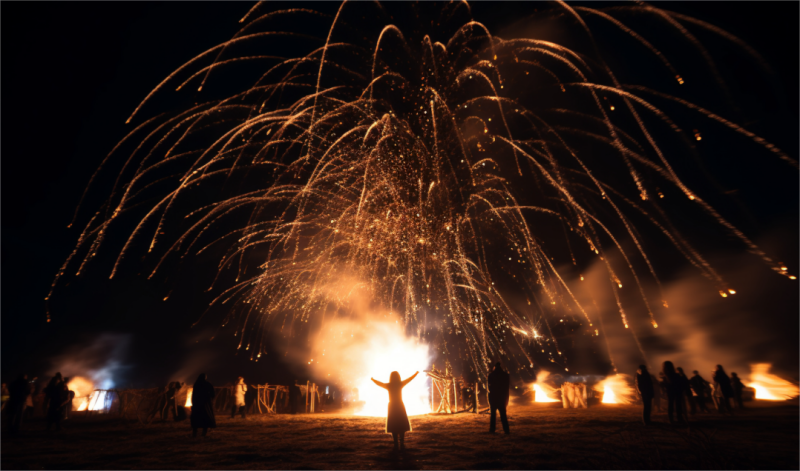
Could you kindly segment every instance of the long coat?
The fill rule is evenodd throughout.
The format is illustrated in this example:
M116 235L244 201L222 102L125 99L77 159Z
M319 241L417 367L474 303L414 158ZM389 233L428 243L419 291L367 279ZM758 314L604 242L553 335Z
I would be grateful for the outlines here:
M509 402L509 395L510 377L508 373L498 368L497 368L488 375L489 395L489 401L491 406L499 408L506 408Z
M192 393L192 403L191 426L194 428L216 428L216 423L213 405L215 393L213 386L207 381L199 381L195 383Z

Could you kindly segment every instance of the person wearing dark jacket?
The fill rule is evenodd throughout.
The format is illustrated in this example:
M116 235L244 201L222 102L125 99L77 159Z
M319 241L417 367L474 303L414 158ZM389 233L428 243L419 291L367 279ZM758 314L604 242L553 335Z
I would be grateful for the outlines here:
M49 431L52 426L55 425L56 431L60 431L62 420L64 416L64 408L69 404L69 391L67 386L60 377L58 382L52 383L48 388L47 394L49 400L47 413L46 428Z
M507 407L509 400L509 395L510 379L509 374L503 370L500 362L496 362L494 369L488 377L490 412L490 433L494 433L496 428L496 411L499 411L501 421L505 433L510 434L507 416Z
M670 424L674 423L672 417L676 418L678 423L684 423L686 420L684 396L685 386L681 378L676 371L672 361L665 361L662 368L664 375L667 392L668 406L668 417Z
M691 388L693 392L697 406L702 412L708 412L705 401L706 397L706 392L708 388L708 382L702 378L697 370L693 370L693 377L689 380Z
M198 429L203 428L202 436L205 437L209 428L216 428L216 423L214 409L214 402L215 392L213 386L206 379L205 373L199 375L193 386L192 395L192 403L191 426L193 430L193 437L196 437Z
M645 365L640 365L636 375L635 376L635 387L641 398L643 405L643 423L648 426L651 422L651 416L652 404L654 396L654 389L650 375Z
M730 403L730 400L733 396L733 392L729 378L721 365L717 365L713 374L714 388L714 396L716 396L718 408L720 413L724 413L726 411L733 414Z
M8 430L9 434L16 434L19 430L21 426L26 405L26 401L31 391L30 385L27 379L27 375L23 374L8 386L9 397L6 408L8 416Z
M730 379L731 384L734 398L738 409L742 409L743 407L742 393L745 386L741 381L736 373L732 371Z

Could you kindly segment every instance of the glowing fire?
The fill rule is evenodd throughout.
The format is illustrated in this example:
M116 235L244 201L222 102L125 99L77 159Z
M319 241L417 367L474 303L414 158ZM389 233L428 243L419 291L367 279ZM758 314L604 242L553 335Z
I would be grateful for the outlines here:
M69 390L75 392L75 397L72 404L72 408L77 411L94 410L101 410L104 408L106 392L95 391L93 382L85 377L77 376L73 376L70 380L67 386Z
M606 378L594 387L595 390L603 393L602 403L609 404L630 404L635 396L635 390L630 386L626 375L617 374Z
M780 401L793 399L800 395L798 385L794 384L768 372L772 365L768 363L761 363L759 364L751 364L751 373L750 377L751 381L748 386L755 389L755 398L761 400Z
M407 337L403 323L398 320L374 320L370 314L360 318L329 320L315 336L312 349L303 360L310 365L316 378L327 378L332 384L337 384L346 391L358 390L358 399L364 405L355 411L356 415L386 417L389 399L387 391L374 384L370 378L387 384L391 372L397 371L404 380L419 370L419 375L404 388L402 393L404 405L409 416L431 413L429 382L424 372L430 369L429 347L414 337ZM364 312L369 312L365 306Z
M389 374L393 371L399 372L402 380L406 379L419 370L419 375L403 388L403 400L408 416L431 413L430 394L427 378L423 370L429 369L430 365L427 345L416 342L403 336L394 337L381 339L373 345L364 356L365 367L361 372L361 376L355 383L359 391L359 399L365 402L363 408L355 415L384 417L387 413L389 399L387 391L377 386L371 381L371 377L386 384L389 380Z
M189 388L187 395L187 398L185 403L185 407L192 407L192 398L193 388Z
M558 399L553 399L552 396L555 395L556 390L544 382L550 374L547 372L540 372L537 376L536 381L532 386L534 393L534 402L543 403L562 402Z

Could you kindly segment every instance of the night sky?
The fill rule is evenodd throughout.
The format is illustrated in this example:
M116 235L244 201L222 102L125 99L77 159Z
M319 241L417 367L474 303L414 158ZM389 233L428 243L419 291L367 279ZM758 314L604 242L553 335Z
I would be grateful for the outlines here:
M209 321L192 328L209 299L195 292L190 266L179 279L144 280L132 264L117 279L108 280L110 258L100 257L82 277L66 276L50 305L53 321L47 324L44 299L54 276L75 245L80 229L67 227L90 177L108 151L132 128L124 121L153 87L184 62L233 36L251 3L39 2L2 2L2 286L2 376L4 381L23 371L40 376L52 372L61 355L99 344L96 357L100 358L117 343L126 346L116 378L119 385L150 386L163 383L180 372L191 376L206 369L219 384L243 374L254 382L285 383L296 377L305 379L304 371L281 360L281 352L273 351L257 364L236 353L234 339L223 336L209 343L216 326ZM657 2L658 7L688 14L726 29L754 47L777 72L779 96L747 89L752 80L745 65L737 70L735 54L717 49L727 63L721 72L740 77L733 91L743 104L748 128L778 145L796 159L798 142L798 2ZM772 240L790 269L797 274L798 187L796 171L766 163L763 169L735 166L735 154L721 153L712 171L721 188L741 190L726 203L737 224L755 241ZM776 276L769 295L769 312L758 313L770 319L777 344L797 364L797 287ZM472 3L473 17L503 38L503 30L535 9L552 8L552 4L521 2L504 4ZM738 260L747 252L743 247L709 242L706 247L718 258ZM105 196L97 192L88 199L76 225L81 228ZM666 261L666 280L677 280L687 267ZM328 3L309 7L334 13L339 4ZM762 269L757 276L772 285L769 270ZM165 302L161 300L174 289L177 295ZM155 115L156 106L143 113L148 117Z

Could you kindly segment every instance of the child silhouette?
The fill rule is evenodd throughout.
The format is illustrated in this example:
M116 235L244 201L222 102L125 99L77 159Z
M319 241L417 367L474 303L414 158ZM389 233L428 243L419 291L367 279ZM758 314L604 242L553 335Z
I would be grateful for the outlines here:
M406 380L401 380L399 373L395 371L390 374L389 383L383 383L371 378L374 383L388 391L390 400L388 406L388 410L385 433L391 433L394 441L394 450L398 450L398 439L399 437L400 449L405 449L404 442L404 434L411 431L411 428L402 398L402 388L417 376L418 371Z

